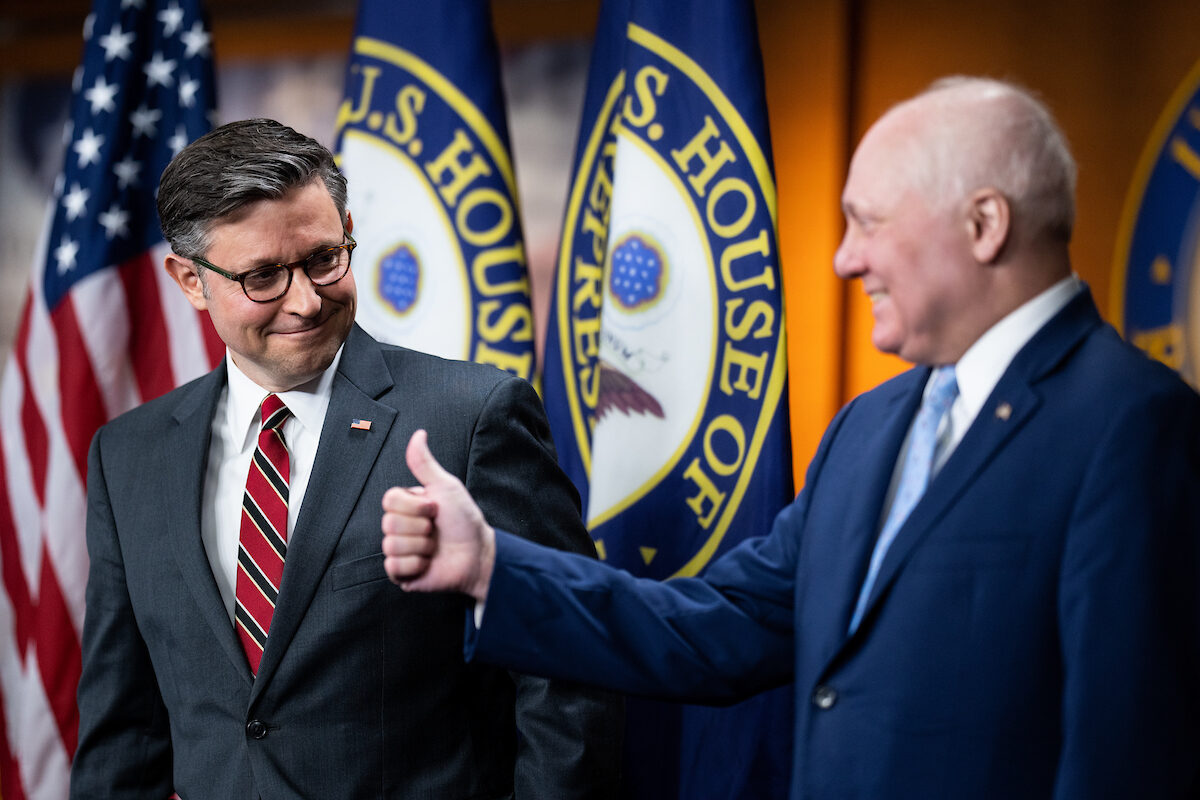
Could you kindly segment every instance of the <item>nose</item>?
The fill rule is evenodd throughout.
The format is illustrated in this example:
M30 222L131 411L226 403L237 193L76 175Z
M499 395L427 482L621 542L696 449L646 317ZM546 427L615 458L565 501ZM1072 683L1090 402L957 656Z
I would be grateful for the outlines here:
M283 311L303 317L314 317L320 310L323 298L318 294L317 289L303 269L293 266L291 284L283 297Z
M865 270L865 261L862 257L861 252L851 228L847 225L847 229L833 259L833 266L836 275L843 279L850 279L861 276Z

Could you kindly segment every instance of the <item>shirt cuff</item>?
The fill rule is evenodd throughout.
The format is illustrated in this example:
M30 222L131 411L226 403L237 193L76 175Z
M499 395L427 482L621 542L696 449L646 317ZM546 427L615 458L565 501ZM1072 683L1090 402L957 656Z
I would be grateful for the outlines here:
M473 612L473 619L476 630L481 629L486 602L476 601Z

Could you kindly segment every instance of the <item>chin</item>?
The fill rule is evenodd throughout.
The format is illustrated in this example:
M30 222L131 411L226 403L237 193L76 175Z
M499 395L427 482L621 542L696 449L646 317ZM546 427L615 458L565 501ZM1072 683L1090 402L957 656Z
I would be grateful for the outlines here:
M873 336L872 343L876 350L884 354L903 357L901 350L902 343L882 336Z

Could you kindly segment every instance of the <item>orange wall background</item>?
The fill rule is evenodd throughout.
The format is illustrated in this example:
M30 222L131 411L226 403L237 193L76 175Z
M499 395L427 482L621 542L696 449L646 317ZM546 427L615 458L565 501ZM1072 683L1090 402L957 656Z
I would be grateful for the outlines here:
M1055 112L1073 148L1079 167L1077 222L1072 250L1075 269L1091 288L1102 311L1109 314L1115 243L1125 200L1138 161L1154 125L1172 95L1200 58L1200 5L1194 0L1012 2L972 0L757 0L779 195L780 244L788 323L793 449L797 488L825 425L844 402L907 367L900 359L879 354L870 346L870 308L856 284L843 285L832 276L831 260L843 229L837 201L852 145L881 112L945 74L979 74L1014 80L1038 92Z

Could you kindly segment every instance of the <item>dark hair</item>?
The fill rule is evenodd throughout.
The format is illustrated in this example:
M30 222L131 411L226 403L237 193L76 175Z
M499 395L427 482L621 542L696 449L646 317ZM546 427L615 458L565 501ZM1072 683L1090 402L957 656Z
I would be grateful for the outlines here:
M157 204L162 232L175 253L186 258L203 256L209 245L208 237L213 224L253 202L263 199L277 199L317 178L323 181L344 224L346 220L346 180L337 167L331 152L317 141L273 120L251 119L229 123L217 128L188 145L168 164L160 180Z

